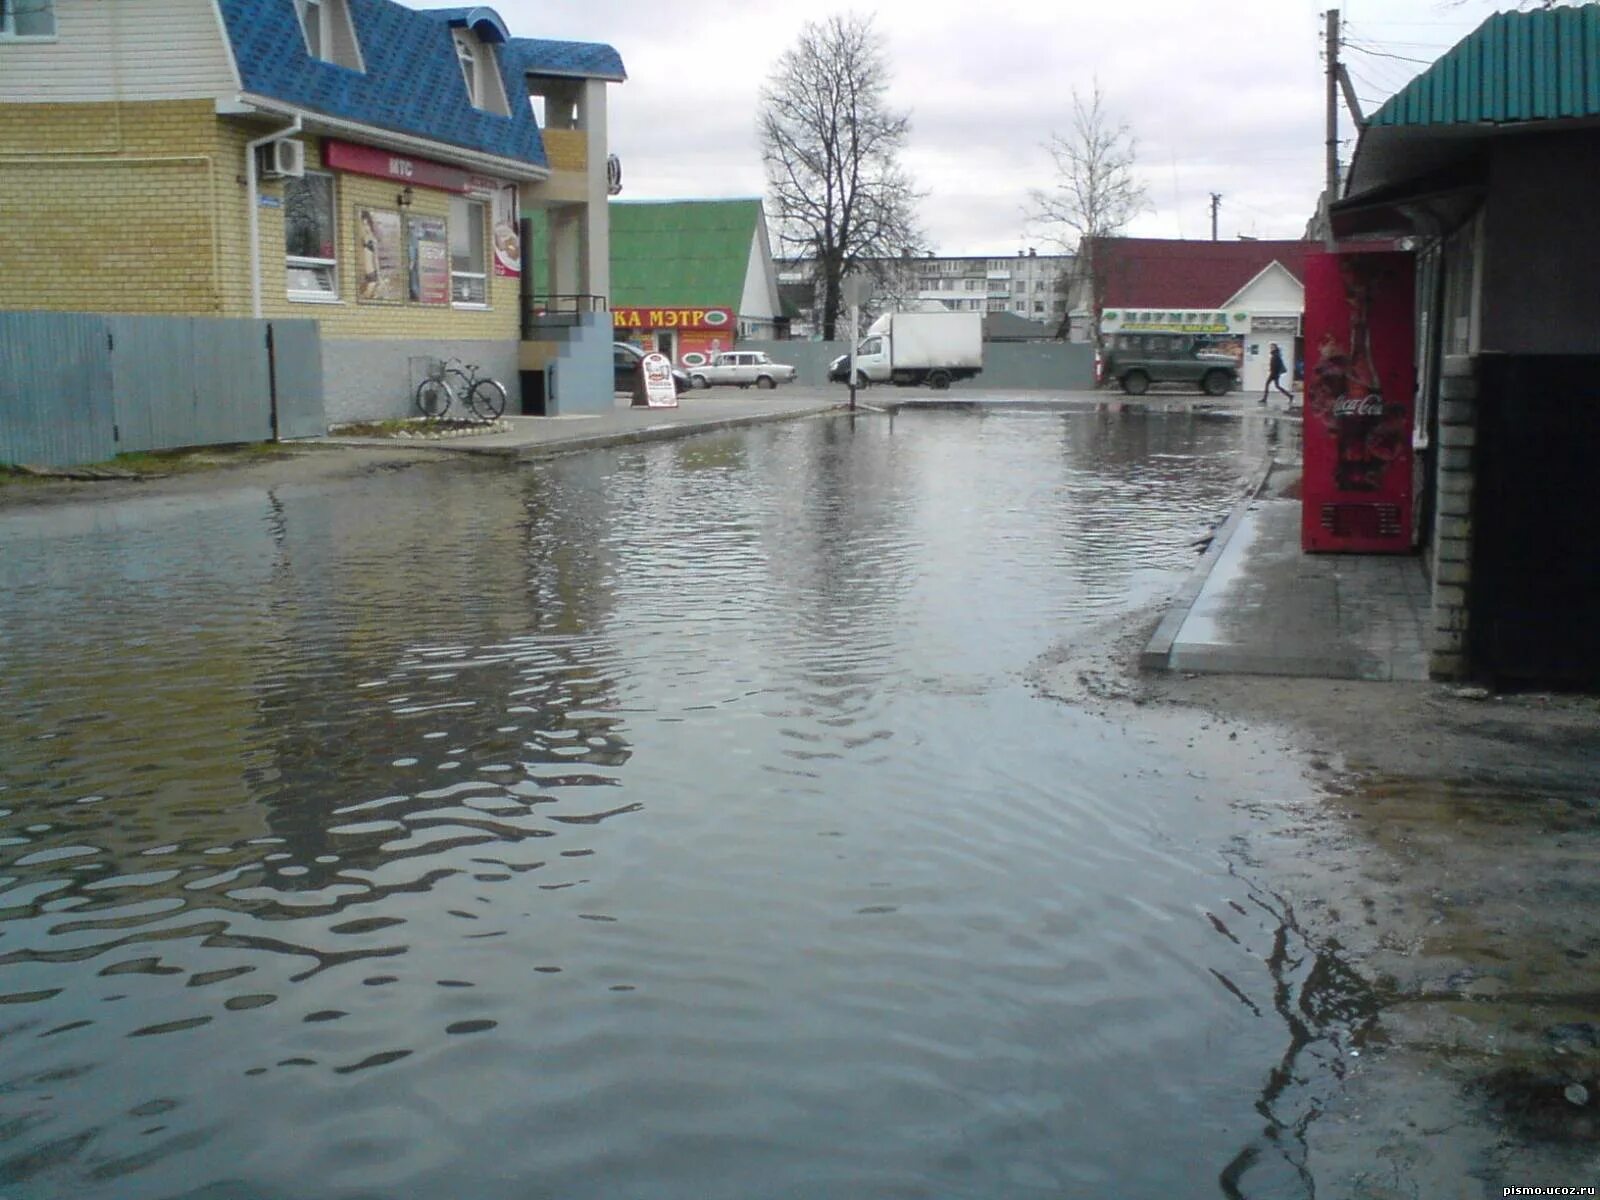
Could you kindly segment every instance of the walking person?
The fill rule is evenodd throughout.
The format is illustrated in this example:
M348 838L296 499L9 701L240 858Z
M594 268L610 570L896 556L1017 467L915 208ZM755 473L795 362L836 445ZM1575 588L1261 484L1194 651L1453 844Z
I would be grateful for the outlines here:
M1275 386L1284 395L1292 400L1293 396L1291 391L1283 387L1281 379L1286 372L1286 366L1278 344L1272 343L1269 349L1268 379L1263 391L1260 403L1265 405L1271 388Z

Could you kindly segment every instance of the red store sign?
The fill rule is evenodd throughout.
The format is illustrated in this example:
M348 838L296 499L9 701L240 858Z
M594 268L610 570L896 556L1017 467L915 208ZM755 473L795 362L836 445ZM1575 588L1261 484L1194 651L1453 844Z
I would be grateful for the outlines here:
M323 149L324 163L331 168L459 194L490 193L498 187L498 181L471 173L443 163L334 139L325 139Z
M615 307L612 311L614 329L694 329L731 331L732 315L727 309L704 307L678 307L658 308L636 307Z

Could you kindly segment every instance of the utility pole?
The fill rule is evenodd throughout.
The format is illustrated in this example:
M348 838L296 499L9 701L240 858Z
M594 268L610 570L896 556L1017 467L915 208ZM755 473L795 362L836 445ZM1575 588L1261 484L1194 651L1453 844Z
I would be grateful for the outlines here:
M1211 222L1211 240L1215 243L1218 239L1218 211L1222 197L1221 193L1210 193Z
M1325 14L1326 24L1326 123L1325 242L1327 249L1334 250L1335 242L1331 221L1331 207L1337 198L1339 182L1337 109L1340 71L1339 54L1339 35L1340 13L1331 7Z

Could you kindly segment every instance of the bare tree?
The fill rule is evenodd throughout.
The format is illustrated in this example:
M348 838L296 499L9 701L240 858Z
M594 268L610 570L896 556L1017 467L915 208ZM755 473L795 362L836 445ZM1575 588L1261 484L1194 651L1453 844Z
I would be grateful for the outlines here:
M1095 239L1118 235L1131 219L1149 206L1144 185L1135 177L1136 142L1126 123L1115 122L1108 111L1097 79L1087 100L1073 88L1071 123L1065 132L1052 132L1046 145L1055 165L1055 182L1051 188L1031 190L1031 219L1043 225L1062 250L1076 255L1072 278L1065 284L1065 294L1082 298L1089 308L1088 340L1096 341L1105 280L1093 255ZM1070 305L1063 322L1070 322Z
M760 95L758 129L769 191L770 210L783 248L812 260L822 295L822 335L832 340L841 308L841 281L853 271L917 246L914 207L919 197L897 159L909 132L909 114L888 108L885 97L889 74L881 43L869 17L836 14L819 23L806 22L795 45L782 53Z

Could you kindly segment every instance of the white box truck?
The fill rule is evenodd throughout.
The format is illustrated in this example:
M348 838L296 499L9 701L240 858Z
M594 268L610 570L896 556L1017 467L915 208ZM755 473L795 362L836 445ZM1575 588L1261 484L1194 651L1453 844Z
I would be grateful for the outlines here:
M891 382L904 387L925 385L937 389L948 388L953 381L978 376L983 366L982 313L929 312L925 313L888 313L875 320L857 349L854 364L858 384ZM830 364L830 378L840 382L849 380L850 358L845 354Z

